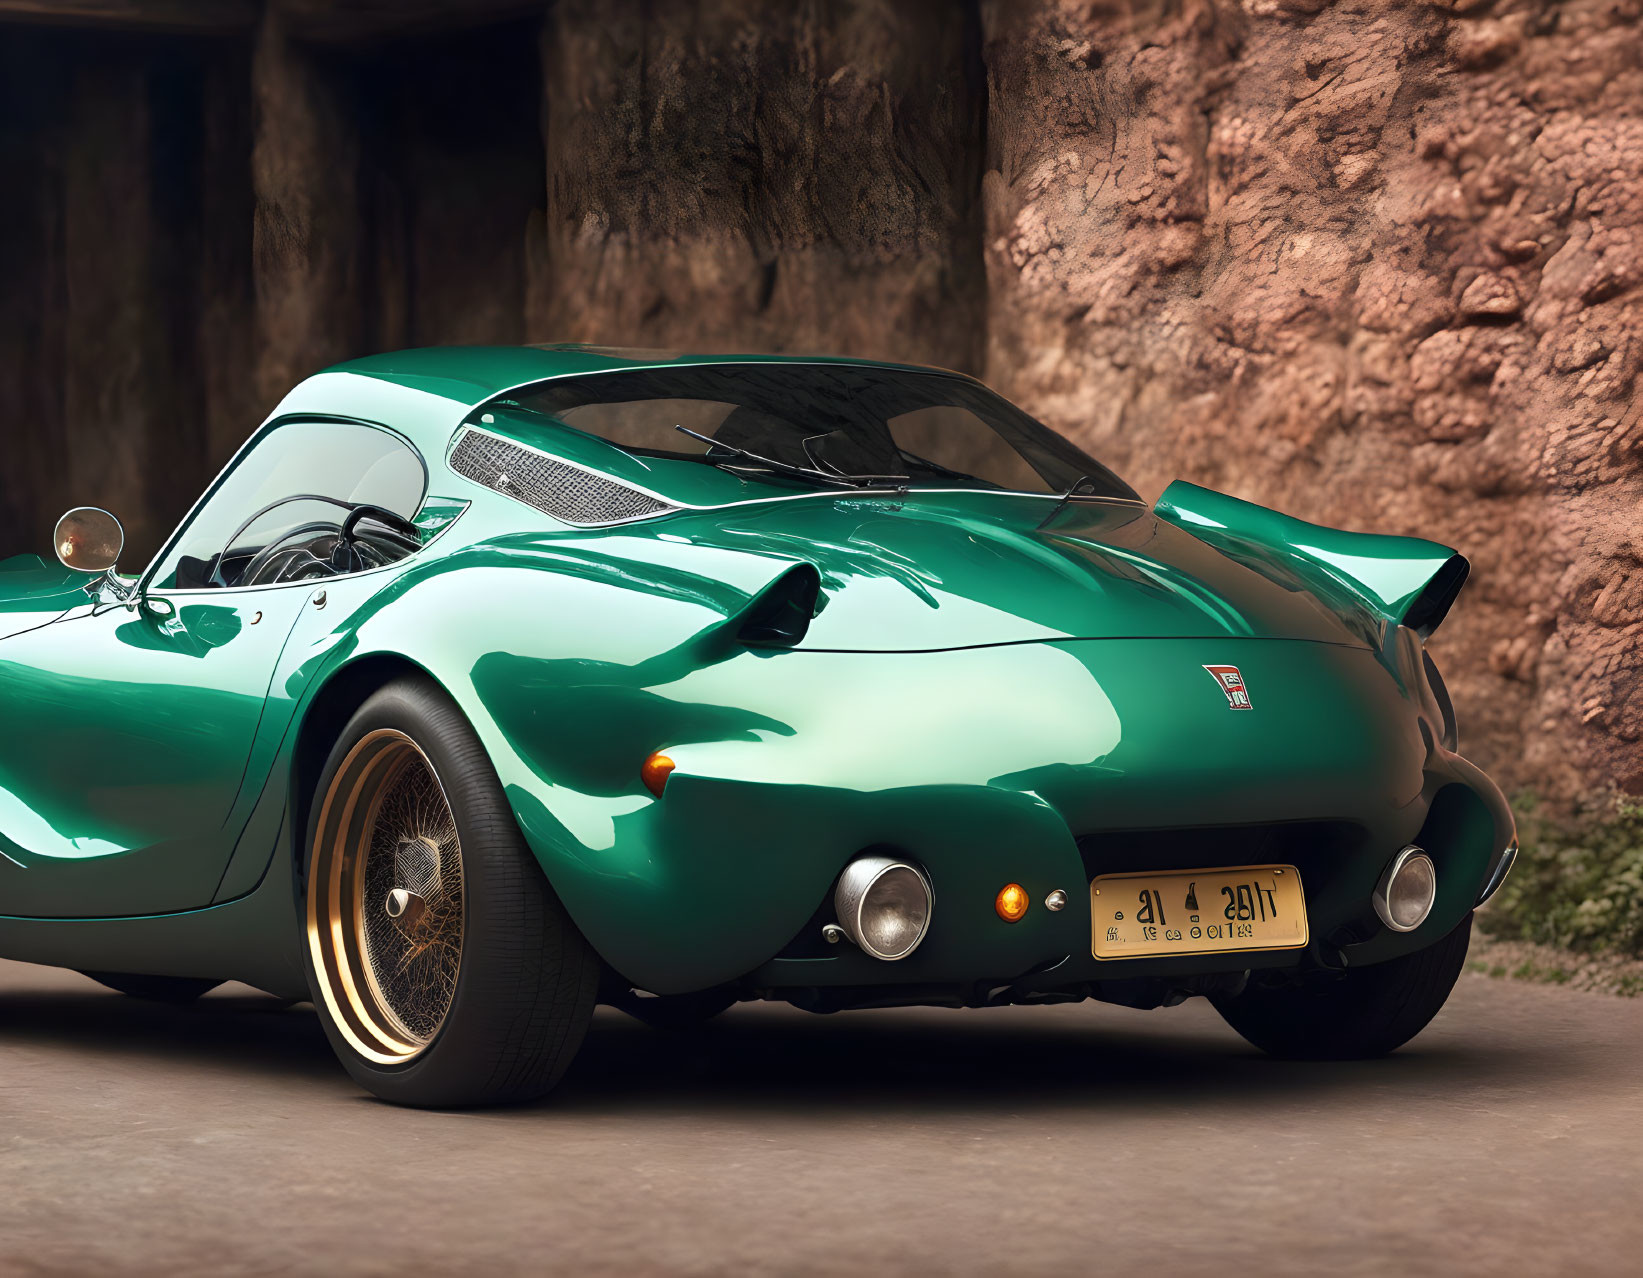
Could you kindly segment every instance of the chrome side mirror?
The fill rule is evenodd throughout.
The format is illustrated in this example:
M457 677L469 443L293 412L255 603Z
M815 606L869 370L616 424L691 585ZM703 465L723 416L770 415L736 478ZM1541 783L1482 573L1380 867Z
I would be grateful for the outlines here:
M61 563L72 571L90 574L107 573L115 567L124 544L123 527L113 515L99 508L81 507L70 511L61 518L54 533L54 548Z

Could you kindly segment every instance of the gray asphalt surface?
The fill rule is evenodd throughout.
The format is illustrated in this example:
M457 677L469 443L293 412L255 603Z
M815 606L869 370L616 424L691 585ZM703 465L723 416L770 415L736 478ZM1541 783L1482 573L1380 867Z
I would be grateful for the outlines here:
M882 1011L819 1017L776 1007L743 1006L697 1033L664 1036L605 1011L556 1098L530 1109L462 1115L396 1110L361 1095L332 1061L313 1014L230 986L183 1010L116 996L73 974L0 962L0 1273L171 1273L1000 1273L1247 1274L1636 1274L1643 1271L1643 1002L1465 977L1442 1017L1412 1048L1381 1062L1328 1066L1272 1063L1246 1048L1201 1001L1151 1014L1094 1005L978 1012Z

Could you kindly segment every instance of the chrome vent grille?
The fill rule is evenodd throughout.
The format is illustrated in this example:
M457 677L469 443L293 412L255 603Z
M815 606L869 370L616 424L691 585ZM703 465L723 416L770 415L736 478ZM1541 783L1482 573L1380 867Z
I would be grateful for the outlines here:
M659 514L674 508L646 494L599 475L562 462L493 435L471 429L464 434L451 454L450 465L458 474L560 520L577 524L600 524L620 522Z

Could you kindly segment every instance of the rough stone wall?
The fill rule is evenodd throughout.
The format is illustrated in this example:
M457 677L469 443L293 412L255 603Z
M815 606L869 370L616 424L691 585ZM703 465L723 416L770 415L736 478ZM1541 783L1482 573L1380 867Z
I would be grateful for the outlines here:
M1475 577L1433 649L1450 672L1468 749L1514 784L1567 795L1608 783L1643 791L1643 427L1637 377L1643 342L1643 8L1636 0L1463 0L1429 4L1343 0L1191 0L1169 3L1001 2L986 8L992 162L986 180L991 381L1116 466L1150 497L1177 475L1340 526L1431 535L1467 551Z

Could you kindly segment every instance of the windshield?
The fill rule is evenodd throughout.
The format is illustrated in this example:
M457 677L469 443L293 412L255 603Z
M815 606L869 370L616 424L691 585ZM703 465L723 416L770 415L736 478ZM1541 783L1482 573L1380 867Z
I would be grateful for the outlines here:
M1086 477L1079 494L1136 500L1134 491L1103 465L987 388L957 376L849 365L762 363L690 366L618 372L560 379L513 402L639 455L711 464L798 484L841 482L1062 493Z

